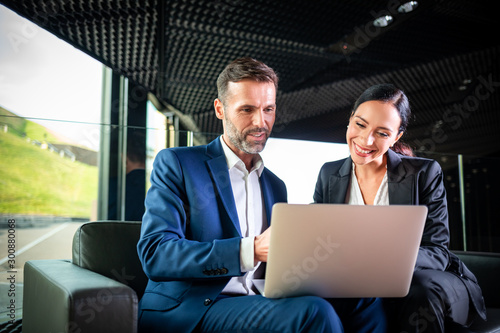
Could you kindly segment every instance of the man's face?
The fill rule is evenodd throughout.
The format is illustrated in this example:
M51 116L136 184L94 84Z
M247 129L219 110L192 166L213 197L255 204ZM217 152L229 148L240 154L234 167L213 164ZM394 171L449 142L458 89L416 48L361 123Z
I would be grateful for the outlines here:
M237 156L241 158L246 154L256 154L262 151L274 125L276 106L276 94L275 85L271 82L259 82L247 79L237 82L229 82L228 91L224 105L219 99L216 99L214 104L217 117L223 120L224 132L224 140Z

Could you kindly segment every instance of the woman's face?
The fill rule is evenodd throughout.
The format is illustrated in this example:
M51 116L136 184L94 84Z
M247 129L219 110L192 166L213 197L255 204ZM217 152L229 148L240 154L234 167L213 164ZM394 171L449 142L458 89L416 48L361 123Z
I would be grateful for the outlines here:
M396 108L390 103L378 101L368 101L359 105L357 109L350 119L346 137L347 142L353 162L358 165L365 165L371 163L382 164L384 160L383 157L389 148L400 138L403 133L398 133L401 121L399 114Z

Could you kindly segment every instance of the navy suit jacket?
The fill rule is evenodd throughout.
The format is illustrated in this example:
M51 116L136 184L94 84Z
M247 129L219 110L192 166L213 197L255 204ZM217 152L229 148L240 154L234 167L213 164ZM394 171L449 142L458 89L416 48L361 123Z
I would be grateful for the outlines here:
M149 281L143 297L140 302L139 319L139 330L146 332L188 332L193 330L211 305L232 277L244 275L240 269L240 247L241 233L226 160L219 137L206 146L174 148L162 150L155 159L151 179L151 186L147 194L145 202L146 209L143 219L140 239L137 246L140 260ZM273 203L287 201L286 184L265 167L260 177L260 181L267 219L269 222Z
M454 318L457 322L464 321L470 322L474 318L476 313L485 319L485 306L481 290L475 277L459 259L448 250L449 240L448 215L446 196L441 167L436 161L422 158L404 156L389 150L387 154L387 170L389 201L391 205L427 205L428 213L416 263L415 270L426 269L433 269L443 271L449 271L457 275L465 284L468 290L473 307L476 311L472 311L469 318ZM324 164L319 174L314 195L314 201L318 203L346 203L346 197L351 177L352 161L350 157L345 159Z

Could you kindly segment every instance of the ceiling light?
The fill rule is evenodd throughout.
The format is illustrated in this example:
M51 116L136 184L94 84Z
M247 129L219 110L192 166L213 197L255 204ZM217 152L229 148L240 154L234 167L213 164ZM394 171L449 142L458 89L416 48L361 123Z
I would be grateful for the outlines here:
M462 86L461 84L458 88L459 91L463 91L467 90L468 87L472 81L471 79L464 79L462 82Z
M398 12L401 13L408 13L412 11L418 6L418 2L416 1L411 1L407 2L398 7Z
M389 15L385 15L378 18L373 21L373 25L377 27L385 27L389 25L393 20L393 17Z

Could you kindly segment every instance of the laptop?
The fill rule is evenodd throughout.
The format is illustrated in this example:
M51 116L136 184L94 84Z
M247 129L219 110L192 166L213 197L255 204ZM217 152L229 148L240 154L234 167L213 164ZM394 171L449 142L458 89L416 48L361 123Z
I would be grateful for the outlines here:
M276 203L273 208L271 220L272 229L265 280L254 280L255 287L267 298L276 298L306 295L316 295L324 298L377 297L404 297L408 293L427 214L427 206L392 205L388 206L362 206L342 204L296 204Z

